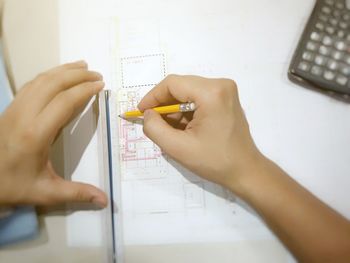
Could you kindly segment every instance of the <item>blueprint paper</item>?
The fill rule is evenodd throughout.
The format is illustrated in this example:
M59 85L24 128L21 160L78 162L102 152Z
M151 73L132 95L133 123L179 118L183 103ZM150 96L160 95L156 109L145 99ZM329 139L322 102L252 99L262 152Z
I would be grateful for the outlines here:
M271 238L270 233L257 217L245 208L238 205L234 196L223 188L200 178L184 168L163 153L160 148L145 136L142 129L142 121L131 122L127 120L118 119L118 137L114 137L115 158L120 162L113 169L120 173L119 178L121 182L122 232L125 245L179 243L214 242L221 242L254 239ZM167 75L167 63L166 54L162 49L156 50L144 46L141 38L149 39L158 35L154 29L155 24L146 19L144 23L138 19L138 24L134 20L119 21L124 27L118 36L120 40L129 39L130 45L124 47L122 43L118 44L120 48L115 54L117 82L114 86L118 87L115 93L118 113L136 109L141 98ZM139 24L143 25L142 32L133 28ZM148 29L145 24L151 25Z

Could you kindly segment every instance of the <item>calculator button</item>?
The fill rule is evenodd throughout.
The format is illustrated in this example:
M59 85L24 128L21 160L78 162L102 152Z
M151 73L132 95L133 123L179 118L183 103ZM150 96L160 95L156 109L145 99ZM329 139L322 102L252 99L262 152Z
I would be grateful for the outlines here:
M343 9L344 7L343 3L339 2L338 3L337 1L336 6L338 9Z
M330 26L329 26L327 27L326 28L326 32L330 34L334 34L335 32L335 28L334 28Z
M339 23L339 27L343 29L347 29L348 28L348 24L347 23L342 21L342 22Z
M334 26L336 26L338 24L338 20L334 18L331 18L329 21L330 24Z
M347 84L348 80L348 78L342 75L338 75L336 79L336 82L341 85L343 85L343 86Z
M302 61L304 62L299 63L298 68L303 71L309 71L310 67L310 64L306 62Z
M311 69L311 73L314 75L319 76L322 74L322 68L318 66L313 66Z
M348 54L344 59L345 62L349 65L350 65L350 57Z
M327 47L323 45L321 45L319 49L320 54L325 55L329 55L331 51L331 48Z
M328 36L324 36L323 40L322 41L323 44L327 46L334 44L333 43L333 42L332 38Z
M323 77L327 80L333 80L335 76L335 74L331 71L325 71L323 75Z
M309 41L308 43L307 41L306 47L308 50L315 51L317 50L318 46L316 43Z
M328 18L326 15L322 14L320 16L319 14L319 19L324 22L327 22Z
M333 16L337 18L340 17L341 13L339 10L334 10L333 12Z
M347 13L343 15L343 19L347 21L348 20L350 20L350 14L348 13Z
M329 69L334 71L335 70L338 68L338 63L334 60L331 59L327 64L327 66Z
M315 27L317 27L315 28L321 31L325 30L324 29L324 24L321 23L321 22L317 22L319 23L316 23Z
M342 67L340 71L341 71L341 73L347 76L348 75L350 75L350 67L348 66L344 66L346 67Z
M337 36L340 38L344 38L345 36L345 32L343 30L339 30L337 33Z
M335 44L335 46L338 50L343 51L346 49L346 45L344 41L337 41Z
M317 65L321 65L321 66L326 64L327 58L321 55L317 55L315 58L315 62Z
M311 39L315 41L320 41L322 38L321 34L317 32L312 32L310 36Z
M325 3L332 6L333 4L334 6L334 0L326 0Z
M340 60L343 56L344 54L342 52L338 51L334 51L332 54L332 58L334 58L336 60Z
M303 53L302 58L307 61L312 61L314 58L314 54L310 52L307 51Z
M330 14L332 10L331 9L330 7L326 6L325 5L322 9L322 12L328 15Z
M347 41L350 41L350 34L348 34L346 38Z

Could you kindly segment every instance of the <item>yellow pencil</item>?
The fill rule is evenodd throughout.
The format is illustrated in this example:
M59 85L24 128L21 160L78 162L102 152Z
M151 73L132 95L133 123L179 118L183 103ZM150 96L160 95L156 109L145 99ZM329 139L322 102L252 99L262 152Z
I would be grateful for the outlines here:
M176 105L162 106L153 108L155 111L161 114L166 114L182 112L187 112L194 111L195 109L195 103L191 102L187 102L189 103L175 104ZM140 117L143 116L143 112L139 111L140 110L137 110L133 111L129 111L124 113L118 116L124 119Z

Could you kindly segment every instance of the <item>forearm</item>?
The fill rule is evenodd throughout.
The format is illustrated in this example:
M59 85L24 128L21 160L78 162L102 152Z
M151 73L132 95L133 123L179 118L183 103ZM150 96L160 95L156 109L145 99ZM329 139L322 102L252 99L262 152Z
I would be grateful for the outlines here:
M240 184L240 190L232 189L252 206L263 218L269 226L296 257L300 262L350 262L350 223L346 219L319 200L304 188L287 175L285 172L272 162L262 156L251 170L249 176L242 177Z
M163 118L154 111L145 112L143 129L146 135L158 145L166 153L188 169L206 179L229 188L257 210L276 234L300 261L309 262L336 262L342 260L350 262L350 227L348 221L320 201L289 177L282 170L259 153L250 135L248 122L240 105L236 84L232 80L218 79L209 79L193 76L179 76L173 75L166 78L149 92L142 100L138 106L142 111L161 105L166 105L174 101L190 101L196 103L196 110L192 117L181 115L178 121L186 126L182 128L168 125L173 119Z

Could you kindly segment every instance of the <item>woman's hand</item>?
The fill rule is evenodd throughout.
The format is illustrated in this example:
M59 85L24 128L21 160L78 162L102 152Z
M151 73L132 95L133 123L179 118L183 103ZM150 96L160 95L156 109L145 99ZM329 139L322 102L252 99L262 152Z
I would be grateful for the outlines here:
M85 62L79 62L62 65L39 75L23 87L12 103L0 117L0 205L24 204L47 205L70 202L91 202L103 207L107 204L106 196L102 191L91 185L66 181L56 174L49 159L49 153L51 145L62 127L96 94L104 87L101 75L97 72L89 71Z
M167 154L186 167L204 178L222 185L236 192L240 191L240 181L242 177L250 176L250 172L256 161L261 155L255 146L249 131L249 127L239 101L236 84L232 80L224 79L208 79L196 76L184 76L170 75L147 94L138 105L139 109L144 112L144 133L152 140ZM164 119L156 112L150 109L157 106L189 101L194 102L196 106L195 114L181 114L169 115Z
M262 155L255 146L250 134L248 125L239 101L236 85L233 81L222 79L208 79L192 76L169 76L147 94L139 104L140 111L145 111L144 122L144 133L162 148L166 153L186 167L204 178L222 185L233 191L253 207L300 262L350 262L350 225L349 221L323 203L296 182L274 163ZM146 110L159 105L189 101L195 102L197 108L192 116L184 114L169 115L163 119L159 114L152 110Z

